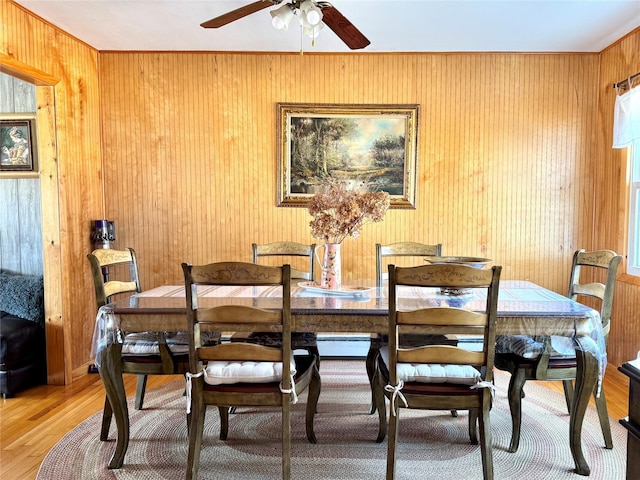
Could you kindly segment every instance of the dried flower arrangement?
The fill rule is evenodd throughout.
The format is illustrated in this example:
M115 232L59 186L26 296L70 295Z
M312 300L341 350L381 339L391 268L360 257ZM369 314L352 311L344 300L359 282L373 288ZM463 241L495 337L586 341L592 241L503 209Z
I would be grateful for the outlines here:
M310 224L312 236L327 243L340 243L348 236L357 238L363 225L367 223L382 221L390 204L389 194L385 192L361 192L349 189L342 183L330 183L325 192L317 193L311 198L308 209L313 218Z

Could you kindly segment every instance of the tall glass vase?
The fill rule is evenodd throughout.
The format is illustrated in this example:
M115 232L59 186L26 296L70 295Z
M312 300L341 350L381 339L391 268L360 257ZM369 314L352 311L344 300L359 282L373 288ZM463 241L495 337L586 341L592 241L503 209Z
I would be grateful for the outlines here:
M321 287L324 288L334 290L341 288L341 243L327 243L318 248L324 248L322 260L318 257L321 269ZM315 255L318 255L317 250Z

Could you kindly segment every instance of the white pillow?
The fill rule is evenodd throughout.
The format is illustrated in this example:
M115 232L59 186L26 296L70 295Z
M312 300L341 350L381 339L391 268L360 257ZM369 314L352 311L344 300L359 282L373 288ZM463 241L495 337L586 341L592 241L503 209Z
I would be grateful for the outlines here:
M397 376L399 381L408 382L431 383L447 383L473 385L481 381L481 373L475 368L469 365L431 364L419 364L397 363ZM386 365L389 365L389 356L388 347L384 347L380 349L380 353Z
M266 383L280 381L282 380L282 371L283 367L282 362L222 361L209 361L204 370L204 382L210 385L216 385L240 383ZM292 354L290 361L291 374L295 375L296 371L295 366L295 361Z

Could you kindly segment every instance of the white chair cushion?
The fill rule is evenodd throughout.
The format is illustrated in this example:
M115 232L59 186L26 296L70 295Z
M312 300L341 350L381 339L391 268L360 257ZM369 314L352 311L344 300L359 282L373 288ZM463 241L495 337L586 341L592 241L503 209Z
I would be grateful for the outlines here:
M408 382L431 383L447 383L473 385L481 381L481 373L475 368L469 365L433 364L419 364L397 363L397 376L399 381ZM380 349L380 354L387 367L389 364L389 356L388 347L384 347Z
M282 362L264 362L242 361L209 361L204 370L204 382L210 385L216 385L240 383L266 383L280 381L282 380L282 371L283 367ZM295 362L293 355L290 360L291 375L295 375L296 371L295 366Z

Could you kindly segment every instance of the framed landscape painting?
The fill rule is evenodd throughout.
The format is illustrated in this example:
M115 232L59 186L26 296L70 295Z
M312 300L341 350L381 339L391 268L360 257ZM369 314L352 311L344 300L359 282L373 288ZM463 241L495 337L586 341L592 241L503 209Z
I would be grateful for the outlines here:
M389 194L392 208L415 208L416 183L417 133L419 106L415 105L353 105L277 103L279 172L278 177L278 206L306 206L310 198L330 182L341 182L363 191L384 191Z
M18 118L14 116L0 116L0 172L34 172L37 167L35 157L35 145L34 118Z

